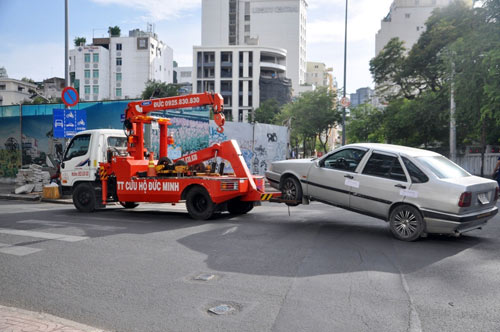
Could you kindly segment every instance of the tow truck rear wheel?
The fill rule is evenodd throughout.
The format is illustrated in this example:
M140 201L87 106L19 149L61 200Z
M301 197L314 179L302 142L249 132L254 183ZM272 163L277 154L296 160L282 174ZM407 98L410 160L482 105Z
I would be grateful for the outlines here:
M227 208L230 214L237 215L245 214L249 212L253 209L254 205L254 202L248 201L242 201L238 198L235 198L227 202Z
M186 200L186 206L189 214L193 219L204 220L209 219L213 215L216 206L211 199L210 195L208 193L204 188L200 187L194 187L187 193Z
M125 208L134 208L138 206L139 206L139 204L134 202L124 202L120 201L119 203Z
M96 207L96 197L94 188L90 184L86 183L80 183L73 192L73 202L75 206L79 211L84 212L93 212Z

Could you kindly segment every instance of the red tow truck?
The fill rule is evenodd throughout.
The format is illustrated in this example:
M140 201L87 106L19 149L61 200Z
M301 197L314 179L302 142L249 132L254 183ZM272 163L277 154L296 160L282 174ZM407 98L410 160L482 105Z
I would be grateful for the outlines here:
M119 202L126 208L136 207L139 202L172 203L185 202L189 215L195 219L209 219L216 211L227 210L233 214L245 214L261 201L277 197L281 193L266 193L264 189L264 177L251 174L243 158L237 142L233 140L222 142L174 160L168 158L168 145L173 143L173 138L168 135L168 127L171 123L170 119L152 116L149 113L165 110L201 106L211 106L218 132L222 132L225 121L223 110L223 97L218 93L201 93L188 95L132 102L128 104L125 114L125 124L126 148L107 147L105 160L99 163L98 174L93 181L75 183L73 191L73 201L78 210L88 212L104 206L111 202ZM159 129L159 160L153 160L153 154L144 147L144 124L157 124ZM233 170L230 174L224 172L225 164L216 160L224 160L230 163ZM99 129L89 134L99 134Z

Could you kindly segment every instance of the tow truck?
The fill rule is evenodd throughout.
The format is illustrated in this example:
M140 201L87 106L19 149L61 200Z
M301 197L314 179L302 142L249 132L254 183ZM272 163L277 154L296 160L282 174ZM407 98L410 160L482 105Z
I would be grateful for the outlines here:
M237 142L233 140L226 141L172 160L168 156L168 145L173 143L173 137L168 135L168 126L172 124L170 119L154 116L150 113L166 110L202 106L211 106L218 133L222 133L225 120L223 112L223 98L219 93L205 93L130 102L125 110L124 133L120 134L118 130L102 129L80 132L70 142L61 167L61 180L64 192L72 192L73 202L78 211L91 212L104 207L113 202L118 202L126 208L135 208L140 202L163 203L174 203L185 202L188 213L194 219L209 219L215 212L226 210L233 214L246 214L263 200L271 200L282 193L265 193L264 176L252 175L243 158ZM159 127L159 160L154 160L153 152L148 151L144 145L144 132L146 123ZM225 165L224 161L230 162L233 173L224 173Z

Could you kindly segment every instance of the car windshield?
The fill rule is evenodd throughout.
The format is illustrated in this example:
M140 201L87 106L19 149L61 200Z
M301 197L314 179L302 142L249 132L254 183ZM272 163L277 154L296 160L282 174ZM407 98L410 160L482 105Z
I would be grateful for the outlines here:
M447 178L451 178L466 177L471 175L466 171L458 166L448 159L442 156L427 156L423 157L417 157L416 159L419 161L438 177L442 179Z

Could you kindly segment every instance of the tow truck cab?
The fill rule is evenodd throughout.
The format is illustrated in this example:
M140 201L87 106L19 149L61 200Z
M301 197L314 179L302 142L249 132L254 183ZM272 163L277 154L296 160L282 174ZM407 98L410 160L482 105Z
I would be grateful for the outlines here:
M97 173L100 161L105 163L107 148L126 149L126 137L123 130L113 129L97 129L95 130L88 130L80 132L72 138L64 154L60 169L61 173L61 182L63 195L71 195L75 187L80 183L85 182L90 184L94 187L99 186L100 182Z

